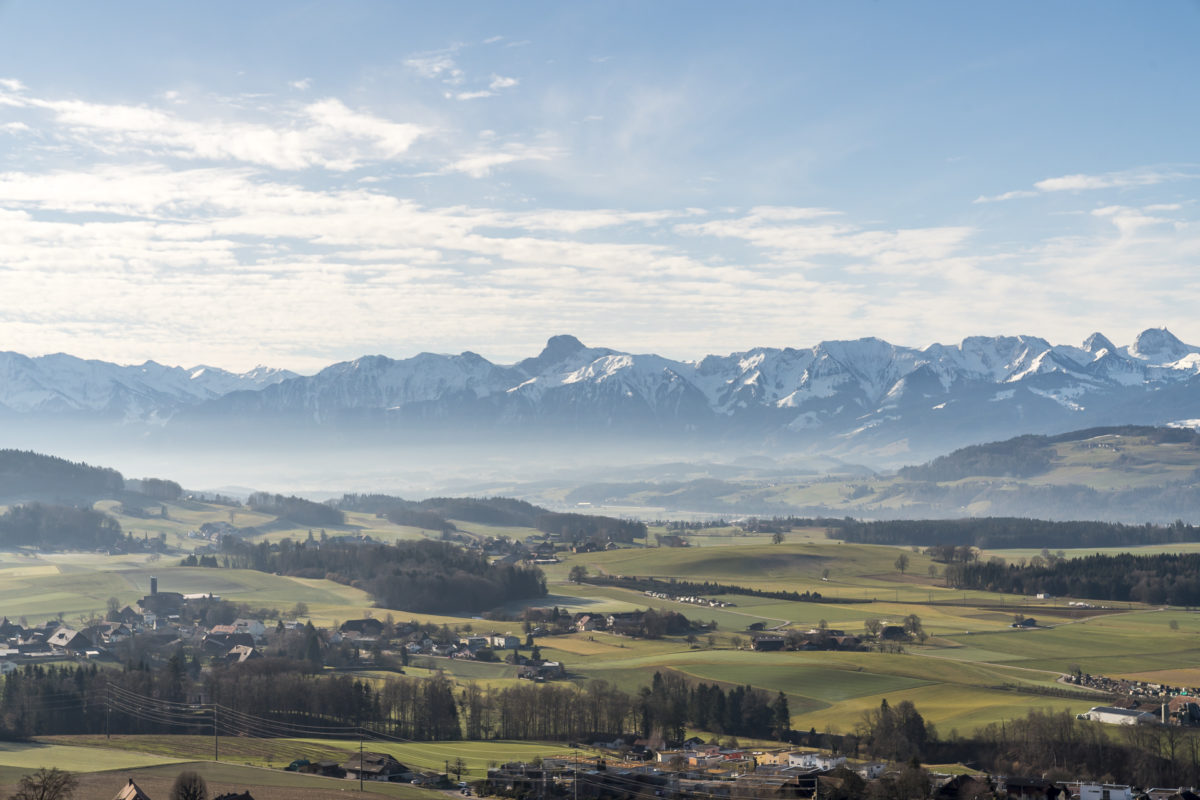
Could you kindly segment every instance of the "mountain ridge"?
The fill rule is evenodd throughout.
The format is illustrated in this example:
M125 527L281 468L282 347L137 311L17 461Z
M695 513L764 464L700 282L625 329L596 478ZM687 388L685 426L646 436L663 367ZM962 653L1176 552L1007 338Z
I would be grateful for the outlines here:
M0 352L0 413L12 417L73 417L192 431L222 423L259 431L329 430L348 435L418 437L571 436L583 441L599 434L731 449L825 453L856 457L910 458L945 452L949 448L1022 434L1047 434L1103 425L1160 425L1200 419L1200 347L1185 344L1164 328L1150 328L1119 348L1097 331L1079 345L1054 345L1039 336L968 336L955 346L936 343L916 349L873 338L822 341L808 348L760 348L688 361L588 346L572 335L554 335L538 355L505 365L468 351L455 355L424 353L400 360L377 354L335 363L310 376L263 368L240 374L208 367L166 367L152 362L127 367L60 354L35 358Z

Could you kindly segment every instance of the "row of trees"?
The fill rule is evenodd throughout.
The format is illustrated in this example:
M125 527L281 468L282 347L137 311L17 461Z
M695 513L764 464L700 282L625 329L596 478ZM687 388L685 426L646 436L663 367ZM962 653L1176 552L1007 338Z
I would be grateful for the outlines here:
M681 739L689 727L726 735L793 740L846 753L896 761L974 762L995 773L1171 786L1200 784L1200 732L1176 726L1132 726L1115 731L1095 724L1081 724L1065 711L1030 711L1026 717L988 725L971 736L941 738L910 701L883 704L865 713L853 732L843 735L791 732L786 697L745 686L731 687L689 682L677 673L656 673L649 685L632 694L600 679L583 686L521 684L502 688L471 684L457 689L440 674L420 680L397 675L377 684L343 675L321 675L301 662L270 658L216 669L194 678L181 655L152 670L143 665L119 671L84 667L28 667L6 677L0 697L0 735L8 738L55 734L127 734L212 733L213 715L200 711L191 719L176 706L166 714L166 703L183 703L200 685L215 702L237 712L219 716L220 735L285 735L293 724L355 727L361 724L388 735L419 740L492 739L577 741L610 740L631 733L650 738Z
M709 581L689 581L672 578L667 580L650 577L603 575L588 576L585 569L581 572L572 572L571 580L597 585L614 586L641 591L659 592L674 596L700 596L734 594L792 601L819 602L825 600L819 592L784 590L766 590ZM853 603L854 599L844 598L835 601L839 603Z
M286 725L367 726L388 735L419 740L489 739L564 740L614 739L628 732L681 740L688 726L724 734L760 738L782 738L789 733L790 719L786 697L751 688L689 683L676 673L656 673L650 686L632 694L603 681L591 681L587 686L522 684L497 689L470 683L457 692L441 674L421 679L394 676L375 684L345 675L321 675L307 662L273 657L215 668L202 676L178 653L153 671L143 664L120 671L83 667L28 667L6 677L0 700L0 734L9 737L61 734L137 733L210 733L212 714L197 713L192 721L176 712L165 714L154 704L183 703L201 686L210 700L237 711L219 720L222 735L286 735Z
M944 552L946 548L955 548L953 557L939 560L962 560L960 548L998 549L1003 548L1091 548L1175 543L1200 541L1200 527L1177 521L1169 525L1137 525L1090 521L1055 521L1008 517L984 517L953 520L894 520L872 521L843 520L825 525L829 537L857 543L938 548Z

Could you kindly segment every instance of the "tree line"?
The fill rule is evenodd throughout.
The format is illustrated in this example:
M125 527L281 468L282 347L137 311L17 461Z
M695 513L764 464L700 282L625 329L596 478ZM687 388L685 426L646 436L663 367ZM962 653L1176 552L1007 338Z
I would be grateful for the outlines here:
M786 696L744 686L692 683L676 672L656 673L649 684L632 693L599 679L584 686L521 684L502 688L471 683L457 688L441 675L418 679L396 674L376 683L341 674L321 675L305 662L270 658L233 665L218 665L201 676L178 651L154 670L143 663L117 668L30 665L5 677L0 699L0 737L9 739L58 734L211 734L212 714L156 714L154 703L185 703L200 687L211 701L239 712L220 719L220 735L286 735L289 725L364 726L387 735L420 740L497 739L556 741L609 741L628 735L679 741L690 728L723 735L778 739L831 749L845 755L911 762L972 762L996 774L1044 776L1052 780L1087 780L1157 786L1200 784L1200 731L1174 726L1130 726L1119 730L1077 721L1069 712L1031 710L1027 716L990 724L969 735L942 737L909 700L870 709L845 734L791 731ZM109 705L109 697L147 697L153 701L119 702Z
M855 543L931 547L937 546L974 547L982 549L1035 548L1062 549L1066 548L1136 546L1200 541L1200 527L1178 521L1169 525L1138 525L1092 521L1055 521L1009 517L983 517L952 520L897 520L875 521L842 520L826 525L828 536Z
M645 523L596 515L557 513L521 500L502 497L470 498L435 497L419 501L411 501L395 496L376 494L346 494L335 504L338 509L371 513L384 517L395 524L413 526L429 530L450 531L457 530L453 520L492 525L536 528L544 533L558 535L565 541L580 542L589 540L631 542L635 539L646 539Z
M365 681L343 674L321 675L306 661L270 657L231 665L216 665L202 676L179 651L153 670L143 662L120 670L82 667L30 665L7 676L0 697L0 737L19 738L41 735L211 733L212 715L197 713L194 719L154 712L155 703L187 703L200 687L208 700L239 712L220 722L222 735L253 734L276 731L285 736L288 725L364 726L386 735L419 740L500 739L571 741L613 740L627 733L682 741L687 726L735 736L782 738L790 729L786 697L745 686L691 685L676 673L656 673L651 685L631 694L601 679L583 686L524 683L500 688L472 683L457 688L441 674L419 679L395 674L380 682ZM110 696L127 700L109 704Z
M708 581L700 582L683 580L672 578L667 580L651 577L605 575L587 576L586 573L580 576L579 580L590 584L664 593L673 596L696 596L734 594L800 602L836 602L841 603L862 602L861 600L824 598L819 592L811 591L765 590Z

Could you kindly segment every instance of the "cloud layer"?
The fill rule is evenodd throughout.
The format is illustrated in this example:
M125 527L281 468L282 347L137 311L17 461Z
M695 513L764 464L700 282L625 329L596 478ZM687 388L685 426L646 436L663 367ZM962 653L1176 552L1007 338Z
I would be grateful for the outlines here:
M306 370L367 352L477 349L498 360L526 355L550 334L569 331L596 343L686 357L759 345L809 345L818 339L877 335L910 345L998 331L1080 338L1095 327L1118 337L1154 323L1200 338L1179 311L1200 301L1191 279L1200 253L1200 232L1193 205L1175 202L1093 202L1098 195L1189 179L1186 169L1052 177L990 200L1087 192L1076 214L1040 238L1015 242L1001 220L973 219L970 199L949 222L917 225L854 218L844 210L805 206L645 208L636 197L605 207L559 207L515 197L510 185L529 170L563 170L577 154L553 139L454 130L433 118L397 119L339 98L196 101L175 92L161 101L126 104L44 96L15 79L0 79L0 134L13 157L0 177L0 331L6 348L33 354L59 350L125 362L211 363L238 368L262 362ZM404 64L414 76L444 88L450 102L523 89L520 78L490 73L470 77L449 51L412 55ZM431 184L463 200L449 203L426 199ZM291 98L314 91L311 79L291 81Z

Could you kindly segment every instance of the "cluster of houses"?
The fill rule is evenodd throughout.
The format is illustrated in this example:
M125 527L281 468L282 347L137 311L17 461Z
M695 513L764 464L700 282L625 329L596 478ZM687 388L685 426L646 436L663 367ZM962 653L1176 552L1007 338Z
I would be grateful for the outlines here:
M1179 687L1151 682L1122 679L1083 673L1065 677L1067 683L1098 690L1117 698L1108 706L1098 706L1078 715L1077 719L1124 725L1155 723L1180 725L1189 727L1200 726L1200 689L1193 687Z
M714 608L718 608L735 607L735 603L715 599L689 595L681 596L672 595L667 593L647 590L643 594L648 597Z
M758 651L802 650L807 651L838 650L855 651L865 649L865 644L861 638L838 629L811 629L805 632L790 631L786 634L772 633L757 634L753 639L753 650Z
M833 796L855 777L867 786L863 796L873 796L869 784L898 777L904 766L877 762L852 762L843 756L822 752L787 750L767 751L724 748L694 738L678 746L654 751L652 741L596 743L592 746L608 754L602 758L576 759L547 758L535 763L508 763L488 770L487 789L496 794L519 797L639 797L670 798L692 796L715 798L815 798ZM1178 789L1154 789L1136 793L1130 786L1079 782L1057 783L1042 778L996 777L985 775L946 775L933 773L931 796L939 800L985 797L1020 800L1200 800L1194 793Z

